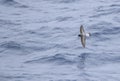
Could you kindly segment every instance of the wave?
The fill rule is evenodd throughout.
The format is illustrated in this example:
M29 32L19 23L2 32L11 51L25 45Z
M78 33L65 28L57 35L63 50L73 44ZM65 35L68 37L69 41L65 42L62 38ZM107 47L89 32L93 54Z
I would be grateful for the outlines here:
M74 3L78 1L79 0L52 0L53 3ZM44 1L48 1L50 0L46 0Z
M72 3L78 1L76 0L59 0L60 3Z
M120 27L116 26L115 27L112 23L108 22L102 21L100 22L95 24L91 26L90 26L92 30L93 30L96 32L90 33L93 35L90 35L96 39L94 40L100 41L111 40L111 38L112 40L111 35L119 35L120 29ZM96 31L97 30L95 29L99 30L100 31ZM109 35L110 35L110 36L109 37Z
M116 14L120 13L120 5L116 4L110 4L112 5L104 6L100 6L96 9L95 10L95 15L89 17L93 18L97 18L103 16L114 14Z
M10 20L0 19L0 26L7 26L5 25L9 26L12 25L13 26L17 26L21 24L14 22Z
M102 34L109 35L107 34L111 35L115 34L119 34L120 30L120 27L108 27L108 28L103 30L102 32L104 33Z
M74 19L73 18L69 16L70 17L58 17L55 19L59 22L66 21Z
M2 5L11 6L24 8L28 8L28 6L24 5L23 5L20 3L14 0L1 0L0 2Z
M44 57L34 60L27 61L24 63L52 63L62 65L66 64L64 65L69 64L74 64L75 62L66 58L65 56L60 54L57 54L53 56Z
M79 69L83 69L87 66L85 65L86 63L90 53L83 53L77 57L78 63L78 67Z
M8 41L10 42L5 42L0 45L0 47L9 49L13 49L18 50L19 49L23 49L23 47L21 46L22 45L13 41Z
M7 42L2 42L0 45L0 47L8 49L17 50L24 50L35 51L39 51L37 50L41 51L45 51L51 48L50 46L49 48L49 46L45 48L44 46L30 46L32 45L28 46L30 45L25 45L18 43L14 41L5 41Z
M119 53L107 52L109 53L104 52L102 53L84 53L77 57L79 58L76 59L79 59L79 66L81 67L85 67L98 66L96 67L101 66L106 64L115 63L119 63L120 62L120 58Z

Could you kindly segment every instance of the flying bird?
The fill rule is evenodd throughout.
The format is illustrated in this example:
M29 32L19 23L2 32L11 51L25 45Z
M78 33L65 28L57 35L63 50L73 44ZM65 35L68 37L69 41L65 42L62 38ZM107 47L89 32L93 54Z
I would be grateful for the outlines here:
M86 33L84 30L84 28L82 24L80 27L80 34L78 35L81 39L81 43L84 48L85 48L86 42L86 37L88 37L92 34L89 33Z

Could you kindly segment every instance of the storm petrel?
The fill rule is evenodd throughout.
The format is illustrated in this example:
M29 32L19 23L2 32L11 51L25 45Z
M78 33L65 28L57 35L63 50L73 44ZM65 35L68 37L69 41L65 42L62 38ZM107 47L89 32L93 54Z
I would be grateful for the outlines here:
M86 37L88 37L92 34L88 33L87 34L84 30L84 28L82 24L80 27L80 34L77 36L81 37L81 43L84 48L85 48L86 41Z

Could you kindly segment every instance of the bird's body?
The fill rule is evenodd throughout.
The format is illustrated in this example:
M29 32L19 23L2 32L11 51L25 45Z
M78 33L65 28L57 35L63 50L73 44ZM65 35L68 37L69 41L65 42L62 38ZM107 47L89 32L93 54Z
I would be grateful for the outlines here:
M77 36L81 37L81 42L83 47L85 48L86 41L86 37L89 37L90 35L90 33L85 33L83 26L81 24L80 29L80 34Z
M85 33L87 34L81 34L77 35L80 37L83 36L90 37L90 33Z
M90 37L90 33L86 33L86 35L85 33L86 37Z

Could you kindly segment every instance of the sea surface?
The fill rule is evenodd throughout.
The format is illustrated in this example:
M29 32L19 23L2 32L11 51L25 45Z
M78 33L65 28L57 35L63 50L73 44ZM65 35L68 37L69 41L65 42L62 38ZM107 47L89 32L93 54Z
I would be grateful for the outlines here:
M120 81L120 0L0 0L0 81ZM86 32L90 32L92 36L86 39L86 48L83 48L81 44L80 38L78 37L80 25L84 26Z

